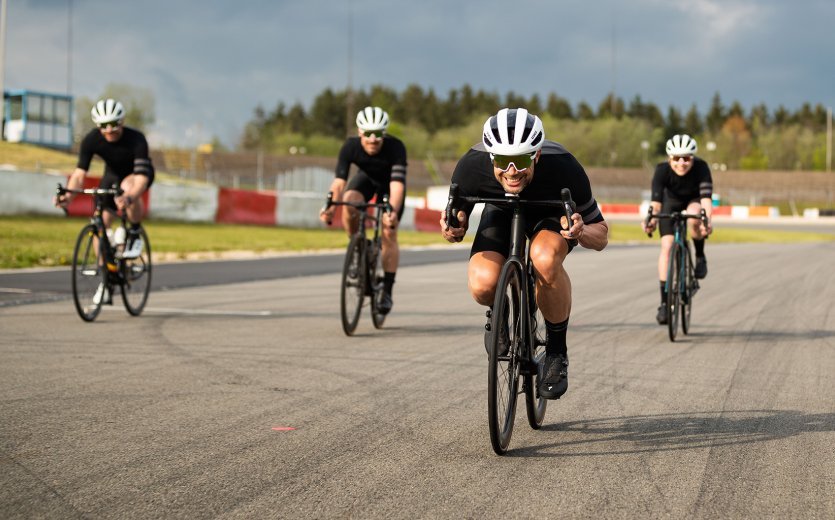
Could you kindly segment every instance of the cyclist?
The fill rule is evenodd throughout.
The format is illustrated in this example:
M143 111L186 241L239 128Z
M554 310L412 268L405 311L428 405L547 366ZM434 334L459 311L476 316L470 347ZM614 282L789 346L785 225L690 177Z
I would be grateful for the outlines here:
M475 145L458 161L451 181L459 185L459 195L499 198L508 193L520 195L523 200L560 200L562 188L569 188L578 207L564 231L561 225L562 210L557 207L524 207L527 237L531 237L530 254L536 273L536 298L545 320L547 345L544 363L544 377L540 380L539 395L549 399L559 398L566 392L568 384L567 328L571 305L571 283L563 264L573 247L569 240L576 239L584 247L600 251L608 244L608 226L593 196L587 174L577 159L561 145L553 141L545 141L541 119L522 108L512 109L504 108L484 122L482 142ZM512 211L493 205L485 204L471 250L468 268L468 283L471 294L480 305L491 306L500 272L509 250ZM440 223L443 237L450 242L460 242L466 233L472 204L457 211L460 227L448 227L443 216ZM489 331L485 336L485 343L489 341ZM500 335L500 341L508 341Z
M89 132L81 141L77 166L67 182L68 189L82 189L94 154L98 156L105 162L105 169L99 186L106 189L117 183L123 189L123 195L116 197L105 197L103 201L104 208L110 211L104 211L103 219L106 226L110 227L116 210L126 211L130 227L127 232L127 237L123 258L137 258L141 253L143 246L140 236L141 221L143 214L142 194L152 185L155 173L149 154L149 150L146 138L140 131L124 126L125 110L123 104L113 99L101 99L91 108L91 117L97 127ZM66 207L76 195L72 193L67 193L53 200L56 206ZM101 287L97 294L97 301L104 300L109 303L110 295L106 287Z
M685 211L692 214L698 214L703 208L709 220L706 227L701 220L690 219L688 224L690 235L693 240L696 257L694 274L697 279L704 279L707 273L707 263L704 250L705 240L712 232L710 221L712 209L712 177L708 164L703 160L695 156L697 149L697 142L687 134L676 134L666 141L666 150L668 160L657 165L652 181L652 194L650 203L653 213L665 213ZM672 221L665 219L659 223L657 218L648 223L642 223L645 232L650 233L660 225L661 247L658 262L658 273L660 282L661 304L657 310L656 321L663 326L668 320L666 302L667 297L665 289L669 255L674 239Z
M382 262L384 273L384 290L381 294L377 309L384 314L389 313L393 305L392 291L399 260L399 248L397 238L397 229L404 210L407 159L405 146L401 140L386 133L390 118L382 108L369 106L359 111L356 118L357 136L348 138L340 150L333 182L329 190L333 193L333 200L360 203L367 202L376 195L378 201L386 194L394 211L383 214L382 239ZM344 206L342 217L343 226L349 236L357 231L359 217L356 209L349 206ZM327 224L331 223L335 210L333 206L320 212L320 219ZM348 182L349 170L351 163L359 169Z

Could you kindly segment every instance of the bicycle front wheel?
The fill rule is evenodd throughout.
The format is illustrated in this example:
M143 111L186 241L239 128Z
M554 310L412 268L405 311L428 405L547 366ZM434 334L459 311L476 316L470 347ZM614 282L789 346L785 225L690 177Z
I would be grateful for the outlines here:
M140 238L143 246L140 255L135 258L121 260L122 280L121 290L123 302L128 313L133 316L140 316L147 302L151 286L152 265L151 254L151 246L144 228L140 228Z
M684 264L682 272L681 297L681 318L682 330L685 335L689 333L692 304L693 289L693 279L694 281L692 259L690 253L689 248L685 247L683 251L684 255Z
M667 298L668 332L670 341L675 341L678 327L680 309L681 281L680 277L681 271L680 245L674 243L670 251L670 255L668 267L667 289Z
M74 250L72 264L72 289L74 304L79 315L84 321L91 322L98 316L102 304L109 295L109 288L107 282L107 272L102 259L102 266L99 262L100 254L100 240L96 227L92 224L88 224L79 233Z
M341 291L341 317L343 329L346 335L351 336L356 328L359 320L366 288L366 280L365 239L360 233L352 237L347 248L345 258L342 276Z
M488 417L491 443L495 452L500 455L506 452L513 432L520 374L520 350L526 343L526 329L523 325L524 292L521 266L516 263L507 263L503 268L497 287L491 318L491 339L489 347L488 388ZM505 330L509 348L506 353L502 351L500 338Z

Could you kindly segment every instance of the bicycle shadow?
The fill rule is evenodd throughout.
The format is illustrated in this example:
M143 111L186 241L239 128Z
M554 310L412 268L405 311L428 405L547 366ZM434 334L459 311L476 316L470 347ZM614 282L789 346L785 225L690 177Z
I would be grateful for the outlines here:
M621 455L699 449L711 447L758 443L787 438L810 432L835 432L835 413L808 414L792 410L740 410L732 411L702 412L614 417L546 424L541 428L542 432L559 433L562 440L536 446L522 446L509 452L508 456L533 457L568 457Z

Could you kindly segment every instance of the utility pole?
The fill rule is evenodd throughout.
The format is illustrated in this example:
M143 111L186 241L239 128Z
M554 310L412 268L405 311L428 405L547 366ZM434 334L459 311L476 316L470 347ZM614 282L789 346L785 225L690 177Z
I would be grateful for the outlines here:
M72 24L73 4L73 0L68 0L67 36L67 82L66 91L67 95L71 95L72 91L72 45L73 41Z
M7 4L6 0L0 0L0 141L4 140L5 104L5 86L4 82L5 58L6 24L7 18Z
M831 173L832 153L832 108L828 106L827 113L827 131L826 154L826 171Z
M347 77L346 104L346 136L351 136L354 124L353 118L354 114L352 84L353 52L353 26L352 1L348 0L348 42L347 49L348 55L347 66L348 64Z

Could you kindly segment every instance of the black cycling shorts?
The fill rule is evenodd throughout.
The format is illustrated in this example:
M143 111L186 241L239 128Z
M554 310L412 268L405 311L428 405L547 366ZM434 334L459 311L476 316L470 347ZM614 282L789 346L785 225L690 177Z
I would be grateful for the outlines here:
M376 194L377 202L381 201L382 197L389 194L390 183L379 183L373 179L361 170L357 170L357 172L351 177L346 186L345 191L352 190L359 191L363 196L365 202L369 202ZM405 199L398 211L398 220L402 219L405 207ZM405 183L404 185L404 194L405 192Z
M492 251L507 257L510 251L510 234L513 209L500 207L490 204L485 204L471 250L470 257L479 252ZM526 225L525 234L529 239L538 231L545 229L558 233L563 229L560 223L561 216L554 216L554 208L539 208L529 207L523 209ZM563 237L569 248L569 254L574 247L571 242Z
M110 188L114 186L118 187L121 186L121 180L118 175L108 170L103 176L99 184L99 188ZM103 208L116 212L117 210L116 204L113 196L104 196L102 199ZM149 180L146 191L150 188L154 180L154 172L152 168L150 175L147 175ZM145 175L144 173L136 175Z
M672 213L684 211L692 202L700 202L700 198L697 197L685 202L671 197L665 197L662 203L661 213ZM671 219L659 219L659 229L661 236L670 235L674 234L673 224Z

